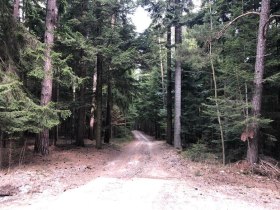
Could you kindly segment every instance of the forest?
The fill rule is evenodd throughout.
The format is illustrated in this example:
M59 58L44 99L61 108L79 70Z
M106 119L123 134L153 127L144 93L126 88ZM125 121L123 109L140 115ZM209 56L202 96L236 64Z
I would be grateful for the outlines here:
M250 164L258 163L263 157L269 157L275 160L280 160L280 98L279 82L280 78L280 2L276 0L203 0L199 10L194 11L194 3L190 0L47 0L0 0L0 116L1 168L7 160L9 148L21 148L26 146L26 142L33 140L34 152L47 156L50 152L49 148L61 139L69 139L77 146L84 146L85 139L94 140L96 148L100 149L114 138L120 138L129 135L131 130L140 130L158 139L162 139L179 150L187 150L194 159L213 153L221 163L225 164L247 159ZM139 5L147 10L152 20L151 26L142 33L137 33L130 17Z

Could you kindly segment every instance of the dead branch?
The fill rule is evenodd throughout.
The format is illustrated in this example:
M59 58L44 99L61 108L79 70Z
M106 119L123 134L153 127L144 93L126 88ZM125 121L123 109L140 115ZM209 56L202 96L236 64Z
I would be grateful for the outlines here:
M270 19L280 18L280 15L277 14L275 15L270 16Z
M280 169L278 165L278 161L276 164L262 159L260 159L259 164L255 165L254 167L254 171L262 175L267 176L273 178L280 179Z
M246 16L251 15L260 15L260 13L258 12L249 12L242 14L235 18L224 26L224 27L221 31L217 32L215 36L214 37L213 39L212 37L210 38L206 41L206 45L204 46L209 46L209 45L213 40L214 39L218 40L219 39L220 39L229 27L235 22L239 19Z
M239 19L245 16L252 15L260 15L260 13L258 12L249 12L242 14L235 18L224 26L224 28L216 34L215 39L220 39L221 37L230 26Z
M279 164L274 165L269 162L262 160L260 160L260 163L264 165L266 165L275 171L276 173L280 175L280 170L277 165Z
M266 28L269 23L271 23L271 21L277 18L280 18L280 15L272 15L272 17L271 15L269 19L265 24L263 30L263 35L264 37L266 35L265 30L266 32Z

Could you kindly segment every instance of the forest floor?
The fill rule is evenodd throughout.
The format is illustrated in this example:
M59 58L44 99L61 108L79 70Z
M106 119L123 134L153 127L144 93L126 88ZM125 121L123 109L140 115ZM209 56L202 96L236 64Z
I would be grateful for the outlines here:
M104 145L104 150L96 150L92 144L82 148L68 145L52 148L51 153L48 157L34 156L31 152L32 147L26 153L25 164L10 169L9 173L5 170L0 171L0 206L0 210L23 209L48 209L52 210L61 209L111 209L156 210L173 209L177 210L184 209L255 209L280 209L280 182L266 177L243 173L242 165L235 164L224 167L216 164L196 163L185 158L176 150L162 141L158 141L138 131L133 131L134 140L126 143L113 143L109 145ZM5 194L10 196L2 196Z

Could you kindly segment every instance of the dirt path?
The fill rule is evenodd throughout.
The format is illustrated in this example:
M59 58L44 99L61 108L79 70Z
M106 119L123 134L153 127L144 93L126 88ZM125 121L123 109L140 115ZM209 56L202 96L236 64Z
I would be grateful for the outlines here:
M207 166L193 165L187 161L183 160L176 152L176 151L161 141L152 141L152 138L138 131L132 131L135 138L132 142L126 145L121 151L116 153L111 157L102 165L92 174L93 180L78 188L59 193L55 196L46 194L30 199L25 199L25 202L15 202L11 205L6 204L1 206L1 199L0 204L1 210L16 209L51 209L49 210L58 209L119 209L124 210L128 209L155 210L173 209L177 210L184 209L252 209L256 210L261 209L280 209L280 194L277 190L277 185L269 180L262 185L253 185L254 181L250 182L248 178L244 178L245 184L239 183L232 184L232 174L224 171L216 172L216 174L205 175L208 169ZM197 172L198 168L202 171L198 176ZM223 177L226 173L229 177L219 178L214 177ZM275 184L276 188L271 187Z

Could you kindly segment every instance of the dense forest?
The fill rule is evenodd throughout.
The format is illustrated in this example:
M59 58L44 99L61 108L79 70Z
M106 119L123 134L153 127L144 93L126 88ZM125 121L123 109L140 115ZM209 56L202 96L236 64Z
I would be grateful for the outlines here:
M257 163L262 156L268 156L280 160L280 72L280 1L273 0L202 0L201 9L195 12L192 0L141 0L135 1L120 0L0 0L0 121L1 163L7 147L24 147L29 138L34 140L34 152L48 156L50 146L55 145L59 139L69 139L78 146L84 146L84 139L94 140L98 149L109 143L111 139L128 135L130 130L141 130L160 139L165 139L167 143L180 150L191 150L196 156L212 153L224 164L247 158L251 164ZM139 5L149 12L152 22L149 28L143 33L137 33L130 17Z

